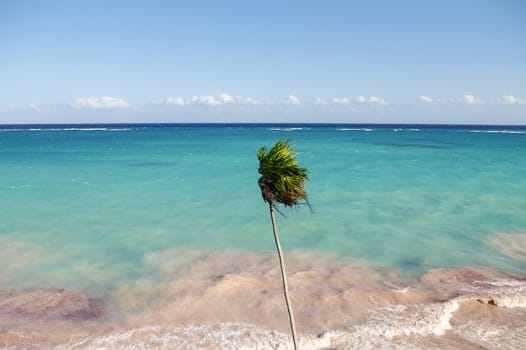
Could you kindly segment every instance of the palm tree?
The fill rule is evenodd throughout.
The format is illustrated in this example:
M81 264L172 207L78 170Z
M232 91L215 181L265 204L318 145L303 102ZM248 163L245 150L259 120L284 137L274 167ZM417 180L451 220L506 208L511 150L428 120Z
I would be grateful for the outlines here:
M259 161L259 167L258 171L261 175L258 182L264 200L269 206L275 242L279 258L285 299L288 311L294 349L298 349L294 317L292 307L288 293L288 286L284 259L277 229L274 211L275 209L279 212L276 206L277 203L281 203L286 207L293 207L300 204L300 199L304 200L308 203L308 195L303 186L308 177L308 169L299 167L295 155L296 155L288 141L277 141L269 151L264 147L260 147L257 153L257 157Z

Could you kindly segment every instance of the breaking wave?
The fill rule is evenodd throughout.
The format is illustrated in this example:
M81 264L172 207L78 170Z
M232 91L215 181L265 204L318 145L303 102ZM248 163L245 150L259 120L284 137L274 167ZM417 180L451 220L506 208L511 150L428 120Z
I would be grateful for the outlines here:
M48 288L0 292L0 325L11 325L8 332L0 333L0 348L25 349L52 348L60 350L105 349L213 349L224 348L247 349L289 349L291 344L278 267L273 255L251 253L192 251L181 254L176 249L165 250L144 255L144 267L153 273L166 276L160 280L123 282L103 298L94 299L79 291ZM294 305L301 347L305 349L427 349L493 347L497 343L505 344L504 349L521 349L525 338L526 320L526 278L485 269L465 268L430 270L418 280L406 280L394 271L376 269L350 262L336 262L298 253L288 255L290 291Z

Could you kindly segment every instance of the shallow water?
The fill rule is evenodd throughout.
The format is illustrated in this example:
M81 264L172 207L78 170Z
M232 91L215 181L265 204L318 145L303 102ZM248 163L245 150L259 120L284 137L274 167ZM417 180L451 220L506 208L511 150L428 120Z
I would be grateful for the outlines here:
M162 261L172 268L172 277L162 282L135 280L122 284L100 299L90 299L87 295L71 290L43 288L0 293L0 345L7 348L106 349L197 349L236 348L285 349L291 347L277 259L274 255L253 253L193 251L188 254L191 258L184 262L177 258L181 251L169 250L148 258L151 263L161 269L166 269ZM400 271L379 270L348 263L328 262L325 258L291 252L288 259L290 288L301 342L306 349L437 349L452 348L475 349L520 349L526 339L526 277L488 270L469 268L431 270L416 280Z
M218 348L222 343L241 348L286 348L287 324L267 209L257 187L257 146L272 144L276 139L291 139L299 153L298 158L311 172L307 186L314 213L304 206L277 219L290 267L290 282L303 341L312 348L412 349L417 348L500 348L519 349L525 338L524 280L521 274L525 271L526 183L526 128L501 127L432 128L419 126L395 127L365 126L125 126L0 127L0 196L2 200L0 215L0 289L5 294L0 309L0 347L57 346L61 348L160 348ZM436 286L437 271L452 271ZM472 266L483 270L464 270L463 266ZM466 275L477 276L478 280L468 280Z

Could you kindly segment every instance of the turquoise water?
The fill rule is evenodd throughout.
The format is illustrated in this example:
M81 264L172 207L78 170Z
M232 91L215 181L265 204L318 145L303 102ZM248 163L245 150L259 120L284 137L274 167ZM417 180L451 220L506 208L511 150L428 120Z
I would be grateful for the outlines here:
M321 253L336 259L348 259L376 267L400 269L416 275L436 267L478 266L511 271L524 271L526 263L498 251L489 243L495 234L525 232L526 225L526 128L512 127L336 126L276 126L264 125L242 126L162 126L116 125L96 126L0 127L0 265L0 288L18 288L45 285L85 288L103 291L124 280L156 277L145 261L147 254L173 248L182 253L196 249L273 252L275 248L267 208L259 193L256 152L259 146L269 146L278 139L290 139L295 146L300 164L311 171L306 186L314 212L305 207L285 211L286 217L277 217L284 250Z

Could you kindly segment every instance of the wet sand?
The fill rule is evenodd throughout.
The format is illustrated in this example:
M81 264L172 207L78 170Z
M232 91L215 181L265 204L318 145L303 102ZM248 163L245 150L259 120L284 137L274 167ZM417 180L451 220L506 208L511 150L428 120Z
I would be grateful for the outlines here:
M80 291L49 286L22 290L0 290L0 349L38 349L45 348L68 349L212 349L220 348L291 349L287 314L283 297L277 256L270 254L168 250L144 256L144 262L153 273L164 276L161 280L140 280L123 283L101 295L96 296ZM339 262L319 256L289 253L287 259L290 289L301 344L307 349L521 349L526 343L526 276L473 268L442 269L432 270L417 278L399 271L374 269L354 262Z

